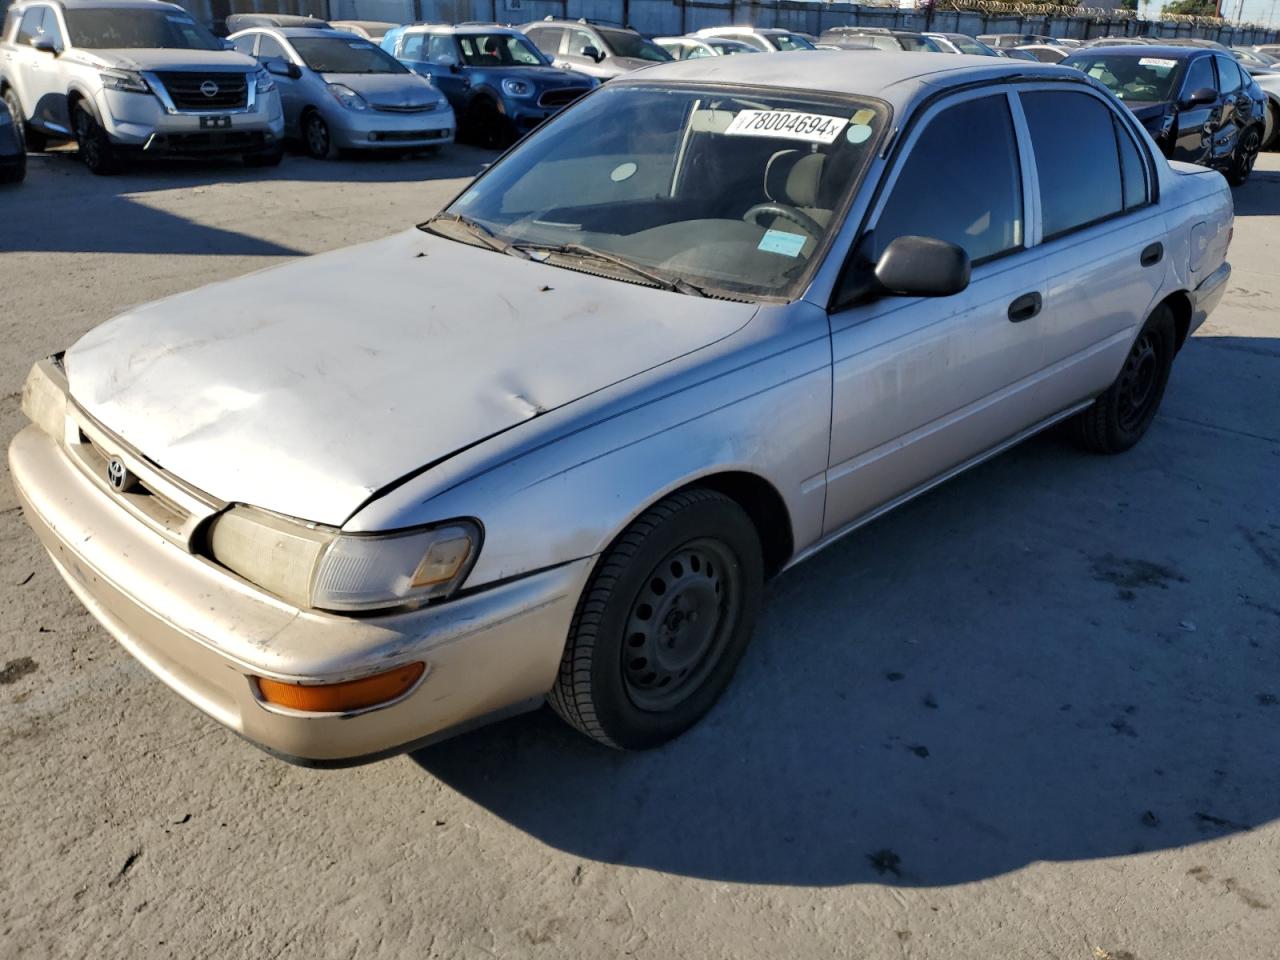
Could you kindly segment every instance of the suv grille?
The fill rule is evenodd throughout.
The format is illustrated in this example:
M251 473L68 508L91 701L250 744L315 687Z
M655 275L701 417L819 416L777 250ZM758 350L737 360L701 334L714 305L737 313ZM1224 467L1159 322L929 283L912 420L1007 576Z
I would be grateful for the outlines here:
M549 90L543 93L538 100L539 107L562 107L576 100L587 92L587 88L574 87Z
M158 72L154 75L161 81L178 110L204 111L243 109L247 106L248 78L244 73L215 72L211 73L182 72Z

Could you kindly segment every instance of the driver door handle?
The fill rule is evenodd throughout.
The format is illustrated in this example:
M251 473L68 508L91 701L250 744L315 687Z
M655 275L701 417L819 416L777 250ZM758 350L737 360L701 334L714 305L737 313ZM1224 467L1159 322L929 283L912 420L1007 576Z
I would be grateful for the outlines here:
M1033 318L1040 312L1042 305L1042 298L1039 292L1032 292L1021 296L1012 301L1008 308L1008 317L1011 322L1018 323Z

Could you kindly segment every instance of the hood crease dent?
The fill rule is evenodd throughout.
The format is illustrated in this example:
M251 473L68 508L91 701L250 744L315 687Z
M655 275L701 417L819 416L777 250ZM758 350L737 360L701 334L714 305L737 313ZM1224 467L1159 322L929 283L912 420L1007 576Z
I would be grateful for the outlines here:
M376 493L514 426L727 337L749 322L758 305L692 297L527 261L411 230L380 241L311 257L133 309L95 328L66 352L70 394L90 415L164 470L222 501L248 504L310 521L339 527Z

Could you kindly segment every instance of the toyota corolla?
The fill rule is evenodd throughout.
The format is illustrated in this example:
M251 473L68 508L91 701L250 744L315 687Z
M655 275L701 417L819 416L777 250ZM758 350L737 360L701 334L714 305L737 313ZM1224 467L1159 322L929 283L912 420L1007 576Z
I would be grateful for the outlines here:
M992 58L812 52L674 62L611 81L539 128L419 228L128 311L32 369L22 399L31 424L12 440L9 462L26 515L71 588L123 646L180 695L248 739L296 761L336 764L388 754L545 701L587 736L619 749L654 746L682 732L713 707L748 645L766 580L923 490L1061 420L1085 448L1116 454L1136 444L1154 419L1178 350L1223 295L1233 212L1227 184L1215 171L1167 162L1132 115L1102 86L1074 69Z

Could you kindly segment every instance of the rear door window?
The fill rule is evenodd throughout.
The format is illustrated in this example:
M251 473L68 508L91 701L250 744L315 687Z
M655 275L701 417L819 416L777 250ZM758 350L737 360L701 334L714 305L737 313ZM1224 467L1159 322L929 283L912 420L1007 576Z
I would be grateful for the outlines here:
M1046 241L1120 213L1125 208L1120 160L1112 111L1098 98L1082 91L1028 91L1020 95L1031 138L1039 180L1044 237Z
M901 236L916 235L944 240L963 247L975 263L1021 248L1024 243L1023 203L1016 137L1005 94L970 100L948 108L931 119L910 150L874 228L871 260L877 260L891 241ZM966 171L963 177L938 176L945 169Z
M1222 57L1215 57L1220 83L1219 88L1224 95L1230 96L1240 91L1244 84L1239 69L1233 60Z
M537 48L552 58L558 55L562 37L564 32L563 28L549 27L537 27L529 30L527 35Z

